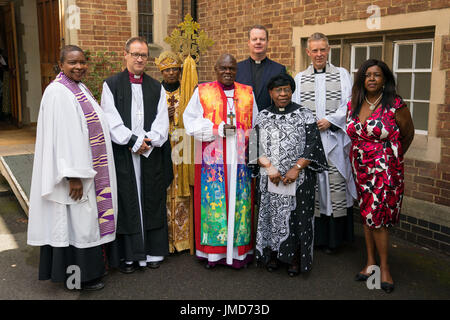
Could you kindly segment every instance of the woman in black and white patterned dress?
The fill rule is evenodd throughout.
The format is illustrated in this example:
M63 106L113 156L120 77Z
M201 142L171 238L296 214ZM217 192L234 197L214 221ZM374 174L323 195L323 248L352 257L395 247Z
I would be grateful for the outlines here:
M272 105L258 114L255 129L255 139L251 139L250 154L250 161L259 163L261 176L259 187L261 197L259 206L256 241L256 258L265 264L269 271L277 269L280 261L289 265L288 271L289 275L293 276L310 270L312 265L314 199L315 195L316 173L326 169L327 164L315 118L311 111L291 101L292 94L295 89L295 83L291 76L283 73L271 79L268 85L269 92L273 101ZM257 156L253 156L252 150L257 152Z

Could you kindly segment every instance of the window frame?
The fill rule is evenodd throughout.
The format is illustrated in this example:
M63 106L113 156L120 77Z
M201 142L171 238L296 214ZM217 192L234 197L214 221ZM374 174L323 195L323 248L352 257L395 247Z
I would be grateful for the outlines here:
M360 43L356 42L350 44L351 49L350 60L350 71L352 79L353 81L353 74L357 72L358 70L355 65L354 67L355 57L355 49L358 48L363 47L367 47L368 49L366 53L366 60L369 59L370 53L370 47L381 47L382 51L382 55L383 55L383 51L384 43L382 42L372 42Z
M392 69L397 85L397 77L398 73L411 73L411 85L410 98L408 99L403 98L404 102L409 102L409 104L411 115L413 118L414 108L414 103L427 103L429 108L428 113L430 115L430 103L431 99L427 100L414 99L415 81L415 73L430 73L430 82L433 69L434 42L434 38L428 38L426 39L419 39L401 40L397 40L393 41L393 64ZM420 43L430 43L431 41L431 45L430 68L415 68L417 44ZM412 44L413 46L412 63L411 68L398 68L399 50L399 45L405 45ZM415 129L415 134L428 135L429 127L429 123L427 125L427 130L423 130ZM430 91L431 89L431 82L430 84ZM430 99L431 97L431 91L430 93ZM429 122L429 116L427 120Z
M342 49L343 51L341 44L338 44L334 45L329 45L330 51L329 49L328 60L331 64L332 54L332 49L339 49L339 65L334 65L337 67L341 67L342 61Z
M138 25L137 23L138 31L138 35L142 37L145 37L147 41L149 44L154 43L154 20L155 22L154 16L155 18L154 11L154 1L152 0L137 0L137 11ZM151 17L151 31L150 36L151 34L151 39L148 38L148 36L143 36L141 33L141 25L140 20L141 22L141 17ZM140 1L149 1L151 5L151 13L147 12L143 12L139 11L140 7L139 5ZM145 26L148 28L148 25Z

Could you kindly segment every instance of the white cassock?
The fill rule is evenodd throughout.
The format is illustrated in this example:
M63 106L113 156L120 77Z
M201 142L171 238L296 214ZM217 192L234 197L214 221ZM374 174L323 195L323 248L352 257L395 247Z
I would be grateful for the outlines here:
M203 252L197 249L195 255L208 259L208 261L215 262L227 257L227 264L231 264L233 259L240 260L244 260L248 254L252 254L253 250L239 256L237 247L233 247L235 207L235 197L231 196L236 194L236 180L237 164L236 141L235 136L226 138L226 155L228 170L227 169L228 192L229 196L227 205L228 213L227 254L212 254ZM196 88L183 114L183 121L187 135L193 136L197 140L205 142L213 141L217 139L225 137L223 130L225 123L222 121L218 128L218 136L214 135L213 130L213 124L209 119L203 118L204 111L199 98L198 88ZM233 98L234 94L234 89L230 90L224 90L225 95L228 97L227 102L227 115L231 113L236 114ZM255 97L253 96L252 124L254 124L258 111ZM227 124L231 124L231 119L227 117ZM233 125L236 125L236 118L233 118Z
M115 143L121 145L127 145L130 139L133 134L138 137L136 142L131 151L136 181L141 181L141 174L140 155L135 153L141 146L145 136L151 140L152 145L148 151L141 156L148 157L155 146L160 147L165 143L168 137L169 120L165 89L161 86L161 90L160 97L157 109L157 114L149 132L145 132L144 127L144 111L142 85L140 84L131 83L132 94L131 113L131 119L132 131L125 126L121 117L115 106L114 98L106 82L104 82L101 100L101 105L110 124L111 139ZM144 236L142 212L141 199L141 184L137 182L137 187L140 210L142 233L142 239L144 242ZM147 256L147 262L163 261L164 256ZM142 261L140 265L145 265Z
M315 74L315 95L316 115L317 119L326 119L333 124L341 129L335 132L328 130L320 132L322 142L327 160L331 162L338 170L341 175L347 182L347 190L346 194L347 202L347 207L352 207L354 200L357 196L348 155L351 142L346 133L346 124L347 102L351 99L352 89L352 81L347 70L343 68L338 68L340 73L341 89L341 95L340 106L334 113L327 116L325 115L326 109L326 73ZM318 176L320 213L331 217L333 211L329 185L328 172L318 173ZM291 100L301 105L301 91L296 89ZM300 88L301 85L302 71L295 78L296 88Z
M115 240L115 233L100 237L94 179L96 172L93 168L87 123L82 109L75 96L65 85L53 81L46 89L42 98L38 119L30 198L30 203L27 244L35 246L49 245L53 247L66 247L70 245L80 248L87 248L96 246ZM82 83L77 84L90 102L98 115L104 134L107 153L108 167L115 222L117 226L117 188L114 161L108 123L103 111L95 100L91 96ZM83 184L83 194L81 200L75 201L69 195L69 182L66 177L80 178Z

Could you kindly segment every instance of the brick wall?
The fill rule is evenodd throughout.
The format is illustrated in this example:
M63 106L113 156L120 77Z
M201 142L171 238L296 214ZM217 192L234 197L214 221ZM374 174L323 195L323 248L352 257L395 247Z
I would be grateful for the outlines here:
M89 50L93 52L103 51L110 52L117 52L121 56L117 59L122 59L123 46L126 41L131 35L131 18L127 10L127 0L109 0L107 3L103 2L88 0L77 0L77 4L80 8L80 29L78 35L80 47L85 50Z
M227 52L233 54L239 62L248 56L247 43L247 31L250 26L256 24L263 24L269 29L269 44L268 57L287 66L292 71L294 67L294 51L292 47L292 27L311 25L368 18L371 14L366 12L368 6L372 4L379 6L381 16L438 9L450 7L447 0L379 0L375 1L333 0L262 0L258 1L246 0L231 0L216 2L205 0L198 0L198 21L201 26L216 43L202 59L199 68L199 80L204 81L214 80L213 65L220 54Z

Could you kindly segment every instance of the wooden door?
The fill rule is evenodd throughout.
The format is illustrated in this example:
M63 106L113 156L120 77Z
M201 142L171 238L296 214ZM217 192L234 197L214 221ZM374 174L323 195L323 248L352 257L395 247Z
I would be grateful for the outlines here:
M17 34L16 29L15 16L14 3L11 2L3 7L3 14L5 21L5 27L6 43L8 55L9 77L10 94L11 112L11 116L13 121L18 127L22 127L22 113L21 96L20 71L18 57Z
M37 6L38 24L39 36L40 59L41 67L41 79L42 93L46 87L56 76L59 58L59 53L62 43L62 33L60 19L61 15L60 10L59 0L37 0Z

